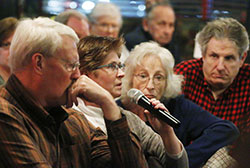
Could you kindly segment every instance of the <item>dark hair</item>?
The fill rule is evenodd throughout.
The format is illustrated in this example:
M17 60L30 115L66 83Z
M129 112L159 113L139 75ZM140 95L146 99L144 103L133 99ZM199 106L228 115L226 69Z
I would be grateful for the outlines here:
M3 41L10 37L15 30L17 26L18 21L19 20L13 17L8 17L6 18L5 18L1 20L0 21L0 45L1 45Z
M80 59L80 69L81 73L84 72L89 72L93 70L97 67L101 65L109 53L114 50L118 54L119 58L121 54L121 47L124 43L122 38L105 37L101 36L96 36L90 35L92 36L87 36L81 39L78 44L78 51Z

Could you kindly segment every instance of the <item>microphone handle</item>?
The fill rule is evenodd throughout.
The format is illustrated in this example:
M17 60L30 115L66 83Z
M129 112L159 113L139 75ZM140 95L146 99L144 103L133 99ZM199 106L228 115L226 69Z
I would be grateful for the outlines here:
M148 98L144 96L143 96L138 100L137 104L141 106L146 109L155 116L159 119L165 122L169 125L175 128L178 128L180 125L180 121L167 112L160 109L155 109L151 103L150 102Z

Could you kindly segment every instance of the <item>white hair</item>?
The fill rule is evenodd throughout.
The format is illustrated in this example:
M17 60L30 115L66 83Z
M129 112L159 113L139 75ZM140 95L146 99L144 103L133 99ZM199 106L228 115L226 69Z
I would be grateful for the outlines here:
M127 99L127 93L132 87L132 80L134 72L137 66L141 64L142 63L142 59L147 56L152 56L156 57L160 59L166 74L167 74L166 81L166 86L163 97L167 98L168 99L177 97L181 92L182 83L183 79L184 79L182 75L178 75L174 74L173 68L174 66L174 59L172 55L169 50L162 47L157 43L155 42L144 42L140 44L135 46L135 47L131 52L129 56L126 60L125 62L126 66L125 71L125 76L123 79L122 95L122 99Z
M109 16L114 17L115 15L118 19L120 26L122 25L122 15L121 15L119 7L112 3L100 2L101 3L97 3L91 12L89 16L89 19L91 23L96 23L98 18L102 16Z
M10 54L9 65L13 73L23 68L30 63L32 55L35 53L40 53L47 57L51 57L55 54L56 50L62 47L62 36L67 36L73 39L77 44L79 40L75 32L69 27L45 17L40 17L33 19L25 19L21 21L18 25L14 35L10 49Z

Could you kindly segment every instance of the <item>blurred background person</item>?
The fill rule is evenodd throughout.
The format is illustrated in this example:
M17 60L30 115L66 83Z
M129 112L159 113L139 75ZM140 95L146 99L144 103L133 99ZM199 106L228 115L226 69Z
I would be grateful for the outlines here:
M78 44L78 50L80 58L80 70L81 74L84 74L96 82L105 89L110 92L115 99L121 95L122 83L122 79L124 76L124 66L119 59L121 48L123 42L120 37L119 39L110 37L94 36L89 36L80 40ZM165 123L159 124L158 132L161 136L161 137L157 134L138 117L134 114L121 109L122 113L126 116L129 126L133 133L138 137L140 141L150 167L152 168L177 167L188 168L188 162L186 157L186 153L183 146L175 135L173 129ZM84 99L78 99L78 106L74 106L75 109L82 112L95 127L99 127L107 134L105 123L102 110L99 105L89 102ZM159 105L159 103L155 102Z
M138 45L131 51L129 56L126 61L125 76L123 80L122 94L120 99L116 100L118 104L125 109L129 110L138 116L149 125L148 118L144 114L144 108L131 102L129 96L128 98L127 93L131 88L135 88L144 93L144 95L150 99L154 98L161 101L167 108L172 115L178 119L181 123L179 128L174 128L176 135L184 145L188 154L190 168L196 168L200 167L219 149L234 142L239 134L237 127L232 122L221 119L204 110L199 106L184 97L181 93L181 86L183 79L183 75L175 75L173 71L174 63L174 59L171 53L166 49L160 46L155 42L145 42Z
M170 3L170 1L168 0L145 0L145 5L147 10L148 9L157 3L165 2Z
M76 33L80 39L84 37L89 35L89 26L88 19L86 15L76 10L67 10L63 12L56 16L54 20L64 24L72 28Z
M112 3L99 2L96 5L93 9L89 15L90 25L90 32L92 35L105 36L117 38L119 35L120 30L123 22L119 7ZM120 59L123 63L128 56L129 52L124 44L123 43L122 48L121 56Z
M176 64L180 62L181 62L181 58L179 54L178 47L177 45L172 38L175 30L175 25L176 19L174 10L171 5L172 4L165 2L161 2L163 3L157 3L155 4L147 10L146 15L143 19L142 24L142 26L138 27L134 30L133 31L128 33L124 36L126 43L126 47L130 50L135 47L135 45L139 44L142 42L147 42L152 40L157 42L158 43L163 47L168 49L173 54L175 61Z
M17 19L13 17L8 17L1 20L0 21L0 85L4 84L8 79L10 75L10 68L8 64L9 54L9 50L14 33L18 22L18 19Z

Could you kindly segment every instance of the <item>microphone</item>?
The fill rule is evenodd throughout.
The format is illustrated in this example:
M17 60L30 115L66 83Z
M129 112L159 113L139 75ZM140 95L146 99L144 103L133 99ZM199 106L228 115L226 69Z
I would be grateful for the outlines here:
M180 121L171 115L167 112L163 110L159 109L155 109L153 105L151 104L149 99L139 90L134 88L133 88L129 90L127 94L130 99L136 104L137 104L146 109L155 116L159 119L165 122L169 125L175 128L179 127L181 123L180 122Z

